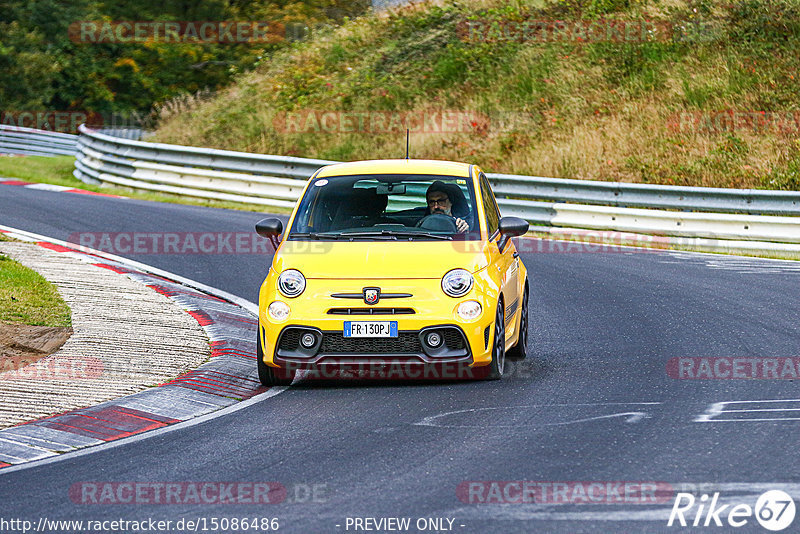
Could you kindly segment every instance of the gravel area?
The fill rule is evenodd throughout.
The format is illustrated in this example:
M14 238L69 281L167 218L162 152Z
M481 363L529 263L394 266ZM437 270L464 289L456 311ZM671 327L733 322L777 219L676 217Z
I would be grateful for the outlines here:
M67 252L56 252L33 244L13 242L0 242L0 252L36 271L55 285L72 311L73 334L57 352L32 364L0 373L0 429L58 413L93 405L163 383L199 365L210 356L209 341L203 329L196 320L165 296L123 274L85 262L78 255Z

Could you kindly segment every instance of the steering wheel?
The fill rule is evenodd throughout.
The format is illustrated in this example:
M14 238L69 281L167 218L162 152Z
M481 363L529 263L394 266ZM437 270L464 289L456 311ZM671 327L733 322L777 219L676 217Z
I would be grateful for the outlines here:
M432 214L422 218L415 226L427 230L438 232L458 233L458 229L454 218L448 215L442 214Z

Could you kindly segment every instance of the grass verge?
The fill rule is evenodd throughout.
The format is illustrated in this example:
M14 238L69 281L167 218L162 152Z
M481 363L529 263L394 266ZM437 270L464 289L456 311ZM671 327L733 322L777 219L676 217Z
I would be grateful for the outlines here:
M70 309L60 296L55 286L34 271L5 256L0 253L0 322L34 326L71 327L71 313ZM0 234L0 239L5 240Z

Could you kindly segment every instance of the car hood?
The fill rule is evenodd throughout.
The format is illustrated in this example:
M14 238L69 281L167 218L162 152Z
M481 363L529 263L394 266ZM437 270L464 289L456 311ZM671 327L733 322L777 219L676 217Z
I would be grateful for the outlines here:
M317 279L433 278L438 279L451 269L462 268L474 273L488 265L488 258L484 243L480 241L399 241L373 242L360 241L346 242L318 241L292 241L282 242L273 260L273 269L279 273L287 269L299 269L306 278Z

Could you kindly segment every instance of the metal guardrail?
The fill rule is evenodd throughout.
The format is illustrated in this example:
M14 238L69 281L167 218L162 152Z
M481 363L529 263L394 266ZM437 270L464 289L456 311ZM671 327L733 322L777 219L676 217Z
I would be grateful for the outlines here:
M800 192L680 187L561 179L488 173L503 215L519 215L535 225L552 228L577 228L629 232L725 241L725 249L730 251L733 241L788 243L787 248L800 247L800 205ZM308 178L320 167L337 162L312 159L266 155L137 141L112 136L81 126L77 147L75 177L87 182L103 183L188 196L287 208L293 207Z
M114 137L136 140L141 140L152 134L152 133L141 128L133 127L103 127L96 131Z
M276 207L293 207L307 180L317 168L336 162L319 160L274 156L137 141L113 137L82 127L74 175L83 181L104 182L135 188L203 198L257 204Z
M47 156L67 155L74 156L77 152L78 136L70 134L6 125L0 125L0 154L13 154Z
M521 216L535 225L612 230L693 237L800 243L800 217L788 217L784 215L800 215L800 192L713 189L587 181L497 174L488 174L503 214ZM265 155L118 139L82 127L75 175L80 178L157 191L280 207L292 207L307 180L318 167L336 162Z
M800 215L800 191L784 191L673 186L549 178L501 174L487 174L497 197L535 199L623 207L636 207L674 209L688 211L707 211L725 213L768 214L781 215Z

